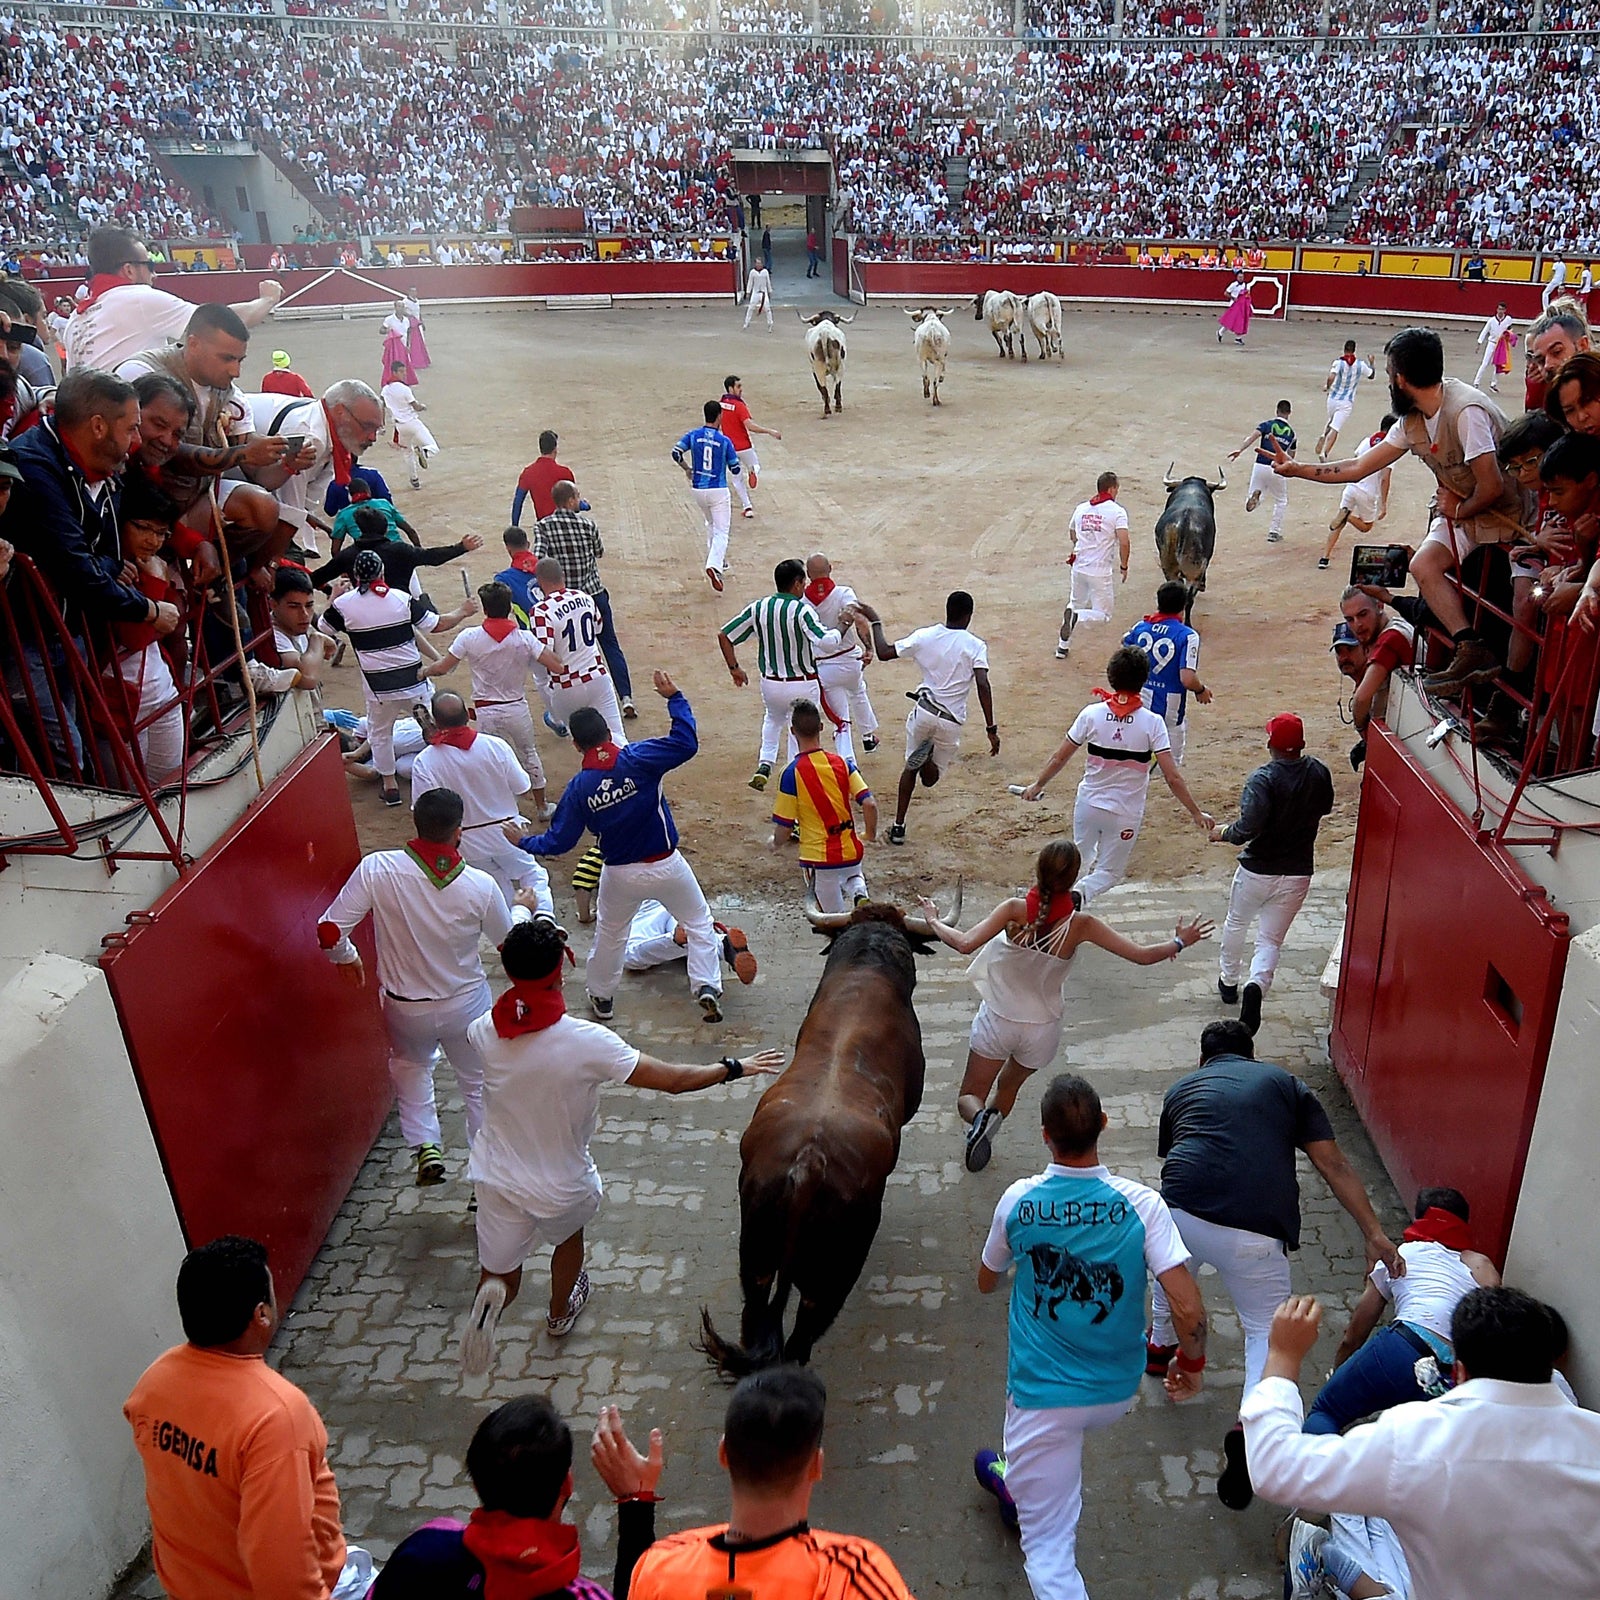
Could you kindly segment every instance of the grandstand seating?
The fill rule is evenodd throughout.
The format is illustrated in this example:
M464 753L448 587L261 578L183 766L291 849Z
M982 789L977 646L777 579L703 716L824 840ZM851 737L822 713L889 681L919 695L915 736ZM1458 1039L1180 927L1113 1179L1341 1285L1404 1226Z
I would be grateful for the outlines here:
M605 0L397 0L406 19L536 18L554 31L456 30L446 42L383 25L333 32L237 18L216 26L135 10L116 28L26 18L13 21L8 79L0 89L0 222L10 252L30 246L69 261L85 228L115 216L157 239L223 233L152 145L157 136L258 142L311 187L333 235L498 231L516 203L581 206L590 228L644 237L722 230L733 202L729 156L736 142L831 148L840 176L840 222L876 241L930 233L950 241L998 235L1303 241L1333 232L1357 240L1594 251L1600 230L1590 131L1600 116L1591 38L1564 31L1540 40L1384 41L1318 52L1308 44L1226 45L1201 36L1216 27L1218 0L1125 0L1125 31L1164 30L1167 43L1081 43L1042 50L1037 39L1104 32L1113 0L1025 0L1018 40L1011 0L926 0L927 50L891 38L840 45L793 36L810 26L807 0L718 0L723 40L694 31L705 0L611 0L612 28L673 29L684 39L605 55ZM1321 0L1227 0L1230 35L1297 35L1321 22ZM1441 0L1441 25L1484 30L1527 18L1529 0ZM830 0L821 10L830 26L904 30L910 11L887 0ZM1327 25L1371 34L1413 15L1420 0L1372 0L1361 16L1334 6ZM1554 22L1578 29L1600 0L1548 0ZM369 6L381 0L293 0L290 9ZM939 40L989 35L993 48L936 49Z

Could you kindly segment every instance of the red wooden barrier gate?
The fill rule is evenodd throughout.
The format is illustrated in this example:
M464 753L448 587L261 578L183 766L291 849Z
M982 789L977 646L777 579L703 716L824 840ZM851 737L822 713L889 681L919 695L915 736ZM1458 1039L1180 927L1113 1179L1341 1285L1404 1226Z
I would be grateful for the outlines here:
M1504 1261L1559 1002L1568 944L1567 920L1488 834L1482 836L1390 733L1375 724L1369 737L1331 1049L1333 1059L1392 1177L1408 1203L1422 1185L1458 1187L1469 1199L1479 1248Z
M151 912L111 942L102 960L184 1234L191 1247L224 1233L244 1233L268 1244L281 1305L288 1305L388 1113L390 1094L369 929L357 933L369 979L361 992L347 988L317 946L316 920L361 857L336 742L324 738L308 748Z

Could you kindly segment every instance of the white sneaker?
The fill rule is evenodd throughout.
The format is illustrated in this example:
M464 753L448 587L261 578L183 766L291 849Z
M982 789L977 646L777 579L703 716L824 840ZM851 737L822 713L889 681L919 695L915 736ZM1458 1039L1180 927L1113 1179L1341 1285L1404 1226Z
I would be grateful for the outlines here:
M1329 1534L1327 1530L1296 1517L1291 1527L1286 1573L1290 1583L1289 1600L1318 1600L1329 1593L1321 1552Z
M459 1364L464 1375L475 1377L485 1375L492 1363L498 1319L506 1304L507 1284L501 1277L489 1277L480 1285L462 1335Z
M569 1297L564 1315L559 1318L547 1317L546 1324L549 1335L554 1338L564 1337L570 1333L591 1296L592 1290L587 1271L580 1271Z

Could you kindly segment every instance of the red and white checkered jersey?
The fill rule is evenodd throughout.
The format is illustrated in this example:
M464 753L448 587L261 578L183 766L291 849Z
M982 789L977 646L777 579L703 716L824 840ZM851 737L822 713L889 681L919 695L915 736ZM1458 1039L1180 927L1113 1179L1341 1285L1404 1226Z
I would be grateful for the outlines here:
M540 645L554 653L562 662L562 670L552 673L552 682L562 688L587 680L604 671L604 662L598 644L601 631L601 618L595 601L583 590L563 589L547 596L534 607L529 617L532 629Z

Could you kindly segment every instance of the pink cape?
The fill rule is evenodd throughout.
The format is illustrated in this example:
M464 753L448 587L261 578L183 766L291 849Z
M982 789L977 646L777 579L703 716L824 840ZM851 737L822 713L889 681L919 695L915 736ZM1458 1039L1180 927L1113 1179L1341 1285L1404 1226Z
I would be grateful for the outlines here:
M1243 337L1249 330L1253 313L1250 290L1246 289L1235 297L1219 318L1219 326L1238 337Z
M406 354L412 368L418 371L425 370L432 365L420 320L413 319L409 330ZM407 382L415 382L414 377Z
M392 380L391 363L398 361L404 363L403 381L412 386L417 382L417 374L404 339L393 331L385 331L382 355L382 375L378 388Z

